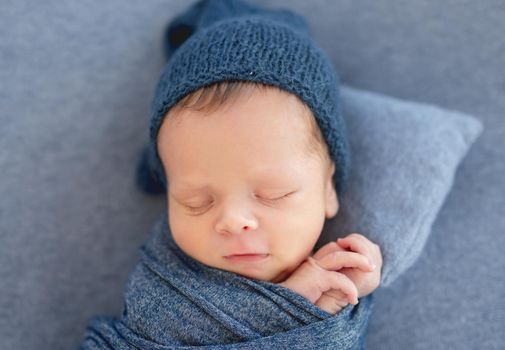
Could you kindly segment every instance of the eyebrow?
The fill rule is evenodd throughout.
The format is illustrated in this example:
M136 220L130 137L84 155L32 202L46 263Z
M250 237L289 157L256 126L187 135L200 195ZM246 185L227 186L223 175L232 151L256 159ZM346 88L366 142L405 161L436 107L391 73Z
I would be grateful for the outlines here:
M256 178L262 178L257 182L262 183L272 180L272 179L284 181L287 179L289 182L298 181L301 177L299 172L289 168L285 170L268 168L263 170L256 173ZM184 181L184 180L180 182L175 190L185 192L194 192L198 191L207 190L211 188L210 184L201 186L188 180Z
M201 186L194 185L188 182L182 182L177 186L176 190L179 191L187 192L192 191L199 191L209 189L210 187L209 185Z

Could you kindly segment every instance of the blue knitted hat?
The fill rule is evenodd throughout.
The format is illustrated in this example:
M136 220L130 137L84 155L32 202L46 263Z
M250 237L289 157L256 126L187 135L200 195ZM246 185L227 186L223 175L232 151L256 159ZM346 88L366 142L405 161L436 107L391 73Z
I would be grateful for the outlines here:
M165 51L168 61L157 84L150 112L150 144L143 152L137 170L137 184L148 193L166 192L166 177L156 146L157 135L164 117L171 107L188 94L206 85L225 80L243 80L276 86L300 97L312 111L327 143L331 158L335 163L335 173L333 177L337 193L341 195L349 172L350 154L347 132L340 108L338 78L330 60L322 49L318 47L310 37L308 26L302 17L286 9L266 9L254 6L241 0L200 0L173 20L167 28L165 39Z

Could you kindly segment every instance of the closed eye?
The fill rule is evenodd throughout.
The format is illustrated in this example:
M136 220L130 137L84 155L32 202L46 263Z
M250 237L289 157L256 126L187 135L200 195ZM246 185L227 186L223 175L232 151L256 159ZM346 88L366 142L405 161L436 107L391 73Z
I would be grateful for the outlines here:
M181 206L191 213L196 213L203 212L205 209L213 204L213 201L210 202L206 204L201 205L196 207L185 204L175 199Z
M277 204L291 195L297 191L293 191L283 196L276 198L268 199L270 198L261 198L261 200L266 201L273 204ZM204 210L210 205L212 205L212 202L208 204L203 206L197 207L193 207L185 205L185 206L191 213L195 213L195 215Z
M283 196L277 198L269 199L262 199L267 201L268 201L268 202L276 204L289 196L295 192L290 192L292 193L289 193Z
M184 206L192 213L196 213L200 212L205 209L207 205L202 206L198 207Z

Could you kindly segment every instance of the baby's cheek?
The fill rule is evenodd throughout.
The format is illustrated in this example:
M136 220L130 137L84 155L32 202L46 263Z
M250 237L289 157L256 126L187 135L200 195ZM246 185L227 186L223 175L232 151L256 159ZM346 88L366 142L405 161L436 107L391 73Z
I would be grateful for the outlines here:
M312 254L313 246L314 248L315 240L311 237L304 237L300 235L292 237L281 252L287 264L295 267L299 265Z
M305 259L307 257L300 256L296 254L288 254L287 255L285 251L284 254L279 254L276 258L278 259L273 259L274 263L272 269L275 275L279 278L283 280L293 273Z

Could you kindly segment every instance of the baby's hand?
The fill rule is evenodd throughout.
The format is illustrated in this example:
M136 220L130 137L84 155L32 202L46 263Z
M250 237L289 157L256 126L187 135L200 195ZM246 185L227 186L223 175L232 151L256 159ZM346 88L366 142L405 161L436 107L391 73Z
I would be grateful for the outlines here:
M336 240L337 246L332 246L339 251L343 250L356 252L366 257L370 262L376 266L374 270L371 272L360 271L359 269L346 267L338 271L347 276L356 286L358 290L358 297L362 297L367 295L374 291L379 286L381 277L381 270L383 262L380 247L372 242L364 236L356 233L353 233L344 238ZM332 250L327 248L326 253L330 253ZM318 257L322 257L320 253Z
M329 313L334 314L339 311L349 303L356 305L358 302L358 290L353 282L345 275L337 271L345 267L350 267L367 271L371 271L371 267L366 257L360 254L341 249L333 242L321 248L323 254L318 255L317 261L314 257L308 257L281 285L296 292ZM326 297L319 301L323 294L324 292Z

